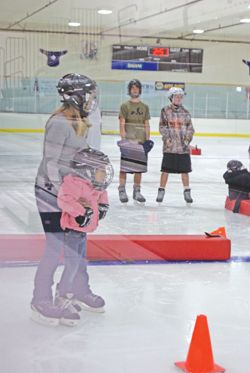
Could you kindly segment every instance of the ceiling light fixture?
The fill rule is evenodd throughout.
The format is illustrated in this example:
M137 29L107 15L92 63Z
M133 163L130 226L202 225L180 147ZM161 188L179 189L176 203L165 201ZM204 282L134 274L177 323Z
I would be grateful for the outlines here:
M99 15L100 14L103 15L107 15L112 14L112 10L105 9L101 9L97 11Z
M200 34L204 33L204 30L200 29L194 29L193 32L195 34Z
M80 25L80 23L78 22L70 22L72 21L68 22L68 26L75 27L79 27Z
M239 20L241 21L239 22L244 23L250 23L250 18L244 18Z

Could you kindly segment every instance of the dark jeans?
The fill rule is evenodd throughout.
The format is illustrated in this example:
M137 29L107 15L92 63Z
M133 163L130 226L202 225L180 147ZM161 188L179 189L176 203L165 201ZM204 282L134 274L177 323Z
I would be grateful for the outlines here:
M89 291L87 267L87 262L85 258L86 254L86 233L71 230L63 231L60 227L60 218L61 212L57 205L56 198L52 191L48 191L39 187L35 187L35 192L37 205L41 218L45 232L46 240L44 253L39 264L35 277L34 285L33 298L32 302L37 303L44 301L53 301L52 287L54 283L54 274L60 262L62 251L64 254L64 269L58 287L60 295L63 296L68 293L72 293L78 298L81 294L85 294Z

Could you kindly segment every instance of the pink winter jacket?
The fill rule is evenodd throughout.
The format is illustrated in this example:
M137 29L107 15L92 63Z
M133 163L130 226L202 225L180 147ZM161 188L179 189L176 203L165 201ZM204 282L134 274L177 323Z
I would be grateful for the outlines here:
M108 196L106 191L101 191L94 188L90 182L79 177L71 175L66 175L59 189L57 200L58 205L62 210L62 214L60 223L63 230L66 228L71 229L82 232L92 232L98 227L99 217L98 204L102 203L104 204L108 204ZM75 221L75 217L85 214L85 208L78 202L79 198L86 200L86 204L93 209L93 213L89 225L85 227L79 227L78 223Z

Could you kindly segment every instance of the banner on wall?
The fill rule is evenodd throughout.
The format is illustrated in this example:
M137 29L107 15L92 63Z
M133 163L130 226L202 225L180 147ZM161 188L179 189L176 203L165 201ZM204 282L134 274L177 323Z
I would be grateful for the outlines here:
M185 92L185 83L181 82L171 82L159 81L155 81L155 90L158 91L167 91L171 88L173 87L182 88Z

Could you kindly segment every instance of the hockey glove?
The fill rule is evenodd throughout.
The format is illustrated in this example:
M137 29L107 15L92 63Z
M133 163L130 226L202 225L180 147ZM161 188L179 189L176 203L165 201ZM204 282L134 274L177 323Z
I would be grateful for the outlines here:
M107 204L100 204L98 205L99 215L99 220L104 219L106 215L109 208L109 205Z
M79 225L79 227L85 227L89 225L90 223L91 218L93 214L93 210L91 208L87 207L85 207L85 211L86 209L85 215L80 215L75 218L75 220Z
M154 142L151 140L146 140L142 145L144 149L145 154L147 155L152 149L154 145Z

